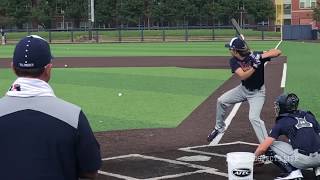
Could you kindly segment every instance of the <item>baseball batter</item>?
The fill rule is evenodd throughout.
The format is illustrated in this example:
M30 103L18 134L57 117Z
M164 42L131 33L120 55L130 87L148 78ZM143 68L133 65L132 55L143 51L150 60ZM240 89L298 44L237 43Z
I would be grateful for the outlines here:
M257 156L265 154L271 158L272 162L282 169L286 173L284 177L279 177L276 179L292 179L303 178L303 176L300 169L314 168L316 179L320 180L320 126L312 113L308 111L297 110L299 102L299 98L294 93L286 94L286 93L279 96L275 101L276 122L269 135L258 147L255 152L256 157ZM280 135L284 135L289 139L289 143L279 141L275 141Z
M267 137L267 133L266 128L264 122L260 119L260 115L265 99L264 72L264 64L272 58L279 56L281 53L281 51L277 49L273 49L265 52L256 52L252 53L246 45L244 41L239 38L235 37L225 46L229 48L232 57L230 60L230 65L232 73L234 73L240 78L242 83L236 87L228 91L218 98L217 102L216 113L216 123L215 127L212 131L207 137L207 141L210 142L220 133L223 133L225 130L225 116L227 108L232 105L241 102L248 101L250 106L249 119L252 125L259 142L261 142Z

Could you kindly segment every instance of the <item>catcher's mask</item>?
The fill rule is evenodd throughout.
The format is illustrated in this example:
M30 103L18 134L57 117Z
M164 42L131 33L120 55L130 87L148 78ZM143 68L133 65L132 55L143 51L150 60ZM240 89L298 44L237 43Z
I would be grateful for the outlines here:
M276 116L278 117L281 114L286 113L290 113L296 111L298 107L299 103L299 99L297 95L293 93L285 93L277 97L275 102L274 103L275 106L274 107Z

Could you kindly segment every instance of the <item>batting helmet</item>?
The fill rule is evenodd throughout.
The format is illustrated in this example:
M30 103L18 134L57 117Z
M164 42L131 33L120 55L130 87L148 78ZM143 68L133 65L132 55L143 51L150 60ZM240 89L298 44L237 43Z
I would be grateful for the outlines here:
M299 103L299 99L297 95L293 93L284 93L276 98L275 105L275 110L276 116L280 116L278 115L285 113L290 113L296 111L298 107Z

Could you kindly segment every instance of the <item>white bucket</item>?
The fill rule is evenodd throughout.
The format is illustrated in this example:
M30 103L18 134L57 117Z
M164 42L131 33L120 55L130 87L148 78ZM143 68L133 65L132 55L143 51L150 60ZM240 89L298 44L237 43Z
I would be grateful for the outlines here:
M229 180L253 180L253 166L255 158L255 157L254 153L246 152L230 152L232 153L227 153L228 173Z

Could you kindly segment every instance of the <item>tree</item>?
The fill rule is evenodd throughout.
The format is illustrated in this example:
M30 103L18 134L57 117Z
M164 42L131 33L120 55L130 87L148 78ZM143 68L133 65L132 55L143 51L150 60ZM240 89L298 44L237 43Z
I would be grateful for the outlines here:
M258 0L243 0L246 8L248 12L255 21L257 23L263 21L273 20L275 17L275 8L274 4L272 0L262 0L264 1Z
M6 15L12 18L13 23L19 28L22 28L24 23L30 22L30 15L29 17L31 10L31 1L19 0L9 0L5 2L4 3L7 10L7 14Z
M216 14L218 21L219 19L219 25L220 23L225 24L230 24L230 19L234 17L238 17L239 15L239 1L237 0L217 0L213 2L216 3Z
M313 15L313 19L318 22L320 22L320 2L317 2L317 6L318 7L314 8L313 12L314 10Z
M66 3L65 16L74 20L74 23L75 27L79 28L80 27L80 23L82 19L88 20L88 11L90 11L88 8L88 1L86 0L66 0L68 1L63 1Z
M13 19L9 17L7 11L8 13L8 7L7 9L9 1L7 0L0 0L0 28L5 28L5 27L9 25L7 24L11 24L13 23Z
M33 28L37 28L38 25L42 26L44 28L51 28L51 18L54 14L54 5L53 7L54 2L51 0L50 2L46 0L37 0L39 1L33 0L32 2L31 17ZM49 4L50 3L52 4Z
M217 3L214 2L214 0L210 0L212 1L207 1L204 3L202 11L205 12L205 16L207 16L207 21L211 21L210 20L211 18L212 22L212 25L214 25L214 23L217 19L216 14ZM210 24L209 22L207 23Z
M275 8L272 0L181 0L95 0L95 21L104 27L113 27L125 24L131 26L135 26L139 24L148 27L152 25L164 26L189 25L198 25L219 23L220 24L229 25L232 17L239 19L244 10L247 14L246 18L251 18L256 22L266 21L274 18L275 14ZM18 28L22 28L24 24L32 22L33 27L36 28L40 25L45 28L50 28L52 24L52 19L62 17L74 21L74 27L80 27L80 21L88 21L88 6L89 0L0 0L0 26L8 25L12 24ZM319 7L314 10L314 19L319 20Z
M104 26L111 27L111 26L116 24L115 19L116 19L117 9L117 0L96 0L95 9L96 22L99 24L101 24Z
M135 24L139 24L141 20L141 19L144 15L144 1L140 0L123 0L122 3L121 11L121 15L124 19L122 20L125 20L127 25L131 23Z
M181 14L181 9L183 6L184 5L178 6L179 2L177 4L177 1L159 0L154 0L151 2L150 9L150 14L152 15L153 23L159 26L169 26L177 22L179 18L184 17ZM177 9L177 8L180 9L178 12Z

